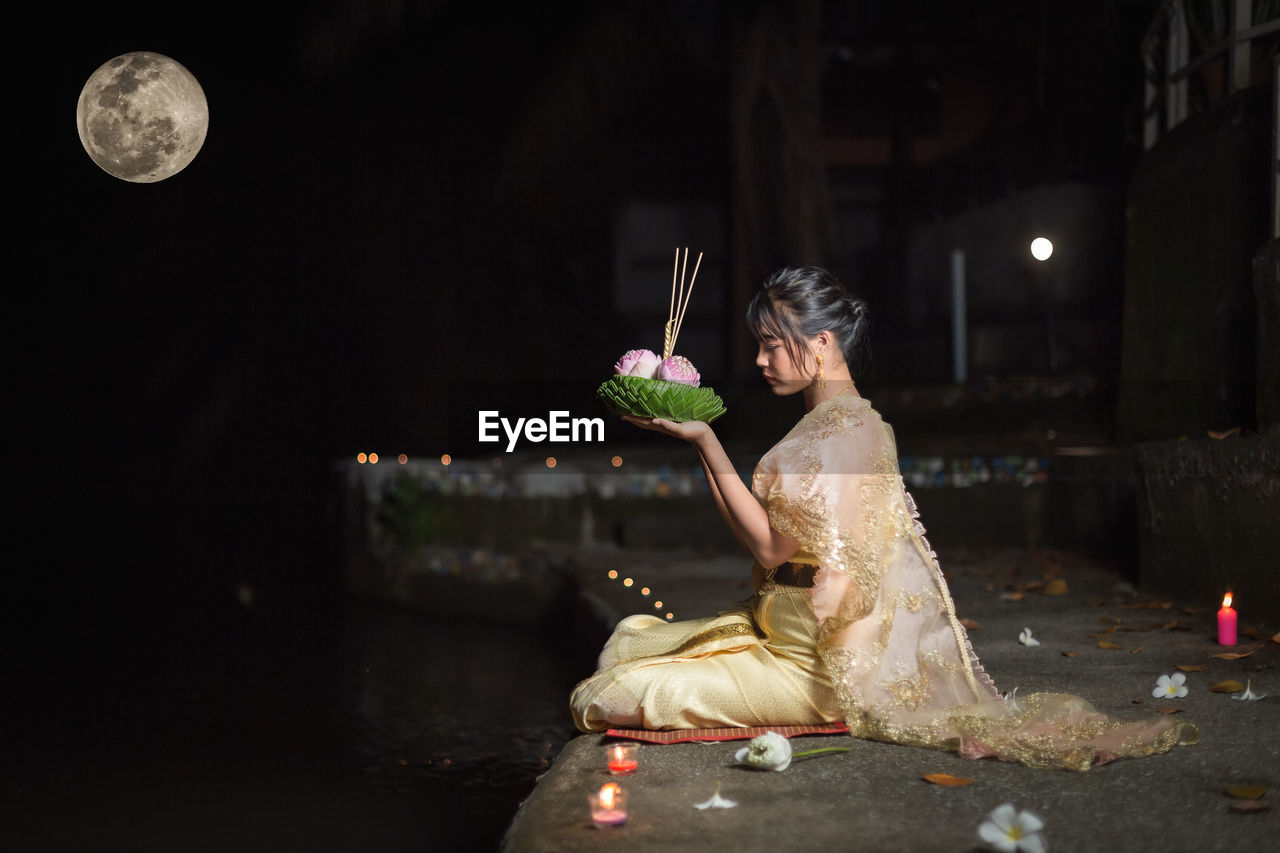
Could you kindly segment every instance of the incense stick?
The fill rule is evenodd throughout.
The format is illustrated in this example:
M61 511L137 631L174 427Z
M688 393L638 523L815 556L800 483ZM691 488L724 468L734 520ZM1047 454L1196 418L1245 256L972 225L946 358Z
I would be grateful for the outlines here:
M693 287L703 254L700 252L696 262L694 271L689 283L689 287L687 295L685 295L683 305L678 316L672 342L673 347L680 331L692 292Z

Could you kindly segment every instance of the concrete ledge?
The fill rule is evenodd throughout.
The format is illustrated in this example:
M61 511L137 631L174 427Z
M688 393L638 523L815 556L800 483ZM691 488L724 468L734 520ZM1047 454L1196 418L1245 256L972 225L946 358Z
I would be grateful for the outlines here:
M1050 849L1135 851L1267 849L1275 835L1275 813L1230 814L1225 788L1262 783L1273 798L1280 761L1280 644L1267 640L1280 626L1255 609L1240 618L1260 639L1243 636L1235 651L1254 653L1236 661L1221 661L1213 633L1215 601L1163 601L1137 595L1128 583L1095 561L1067 552L1015 549L942 553L959 614L980 623L970 636L986 668L1002 690L1068 692L1083 696L1108 715L1150 719L1159 705L1180 706L1201 729L1202 742L1159 757L1121 761L1083 773L1041 770L995 761L966 761L951 753L837 737L815 736L795 740L795 749L848 745L850 752L798 761L781 773L752 771L734 765L733 754L743 743L640 745L640 772L620 781L630 794L630 821L619 828L595 829L590 820L586 795L608 781L601 734L581 735L568 743L516 813L501 846L505 853L570 853L589 850L648 851L807 851L811 850L966 851L981 848L977 828L987 813L1006 801L1041 815ZM742 596L731 575L737 557L706 560L708 583L685 589L680 582L699 564L693 555L619 552L582 555L581 587L598 594L597 611L638 612L618 585L604 578L603 563L650 579L655 587L674 590L682 612L693 616ZM1151 697L1156 678L1188 663L1208 666L1187 676L1190 695L1173 703ZM1227 677L1246 681L1270 698L1248 703L1207 689ZM947 773L976 780L966 787L938 787L921 779L927 773ZM1051 576L1067 581L1068 595L1043 596L1034 585ZM709 799L717 788L738 807L700 811L693 804ZM1042 646L1024 647L1016 639L1023 627L1031 627ZM1109 636L1121 649L1099 649L1098 633L1116 627ZM1006 601L1000 594L1013 587L1025 590L1021 601Z

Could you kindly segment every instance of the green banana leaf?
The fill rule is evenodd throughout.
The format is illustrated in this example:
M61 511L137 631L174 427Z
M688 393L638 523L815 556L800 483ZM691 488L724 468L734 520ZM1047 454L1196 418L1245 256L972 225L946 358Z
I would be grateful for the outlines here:
M697 387L669 381L632 376L614 375L599 386L596 396L612 414L627 414L639 417L656 417L679 422L698 420L710 423L727 411L720 397L709 387Z

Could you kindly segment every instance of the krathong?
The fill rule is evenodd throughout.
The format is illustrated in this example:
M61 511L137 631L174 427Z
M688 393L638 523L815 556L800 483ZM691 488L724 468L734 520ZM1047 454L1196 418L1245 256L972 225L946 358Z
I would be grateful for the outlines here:
M690 360L674 351L702 257L700 252L686 291L684 273L687 268L688 249L686 247L682 264L680 249L676 251L668 320L664 326L663 349L661 356L648 349L631 349L614 364L614 375L599 386L597 396L612 414L680 421L713 421L725 412L723 402L710 387L701 387L701 376Z

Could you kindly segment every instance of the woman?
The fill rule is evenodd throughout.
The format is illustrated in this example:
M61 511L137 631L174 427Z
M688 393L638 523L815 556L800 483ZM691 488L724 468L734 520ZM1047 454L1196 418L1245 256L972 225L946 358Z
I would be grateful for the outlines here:
M698 452L713 499L726 523L754 557L752 598L713 618L671 623L641 614L622 620L600 655L597 674L579 684L570 700L575 723L584 732L613 727L664 729L828 723L843 720L854 736L958 751L969 758L994 755L1028 764L1079 769L1123 755L1146 755L1196 740L1195 727L1166 718L1138 723L1112 722L1074 695L1038 694L1006 702L973 652L899 473L893 433L856 389L849 367L865 343L868 310L827 272L808 267L781 270L770 278L748 307L747 320L759 344L756 362L776 396L802 394L807 413L758 463L750 490L741 482L709 424L624 417L633 424L685 440Z

